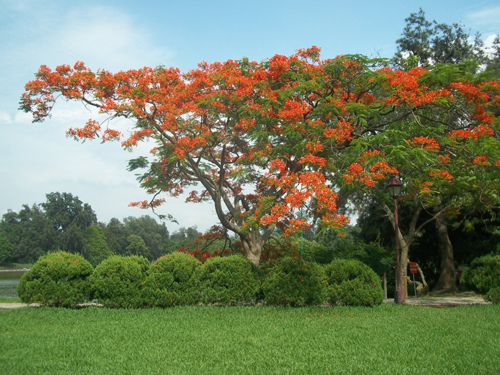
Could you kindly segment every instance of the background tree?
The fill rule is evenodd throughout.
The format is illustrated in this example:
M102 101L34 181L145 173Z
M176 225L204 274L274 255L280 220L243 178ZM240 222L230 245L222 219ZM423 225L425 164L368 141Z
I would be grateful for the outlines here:
M124 254L124 250L127 245L126 240L126 236L123 235L123 231L124 225L120 220L116 218L112 218L107 224L101 223L100 224L106 237L106 241L111 251L117 254Z
M130 245L129 236L132 234L139 236L145 244L148 250L147 251L149 255L139 254L151 260L157 259L166 253L166 247L169 240L169 232L164 222L159 224L156 220L149 216L142 216L140 217L128 217L123 220L123 235L126 239L128 247Z
M8 262L11 258L11 256L14 246L2 232L0 229L0 264L4 264Z
M7 239L13 246L10 256L11 261L15 262L26 263L34 262L48 251L57 249L58 244L57 237L57 233L48 219L37 204L30 206L24 204L22 209L17 213L13 211L9 211L3 215L1 223L2 231Z
M145 258L151 258L151 255L149 249L146 244L144 240L139 236L135 234L131 234L127 237L128 245L126 248L126 255L137 255L141 256Z
M58 247L66 251L76 253L83 253L83 249L85 242L83 233L87 227L97 224L97 218L90 205L82 202L70 193L61 193L57 192L46 195L46 202L39 204L43 209L46 218L50 220L55 230L59 233L58 240Z
M84 244L82 254L85 258L87 260L91 263L93 267L97 266L101 262L114 254L110 249L106 241L106 238L103 231L101 227L93 225L86 228L83 232Z
M426 67L441 63L455 64L469 60L475 61L479 64L484 64L487 60L487 56L484 50L484 44L478 34L472 39L469 32L464 30L464 26L457 23L450 25L433 21L428 21L425 17L425 12L421 9L416 13L412 13L409 17L405 19L406 25L403 31L401 38L396 41L397 45L397 52L392 61L400 67L409 68L416 66L413 62L409 65L408 57L413 56L417 57L421 65Z

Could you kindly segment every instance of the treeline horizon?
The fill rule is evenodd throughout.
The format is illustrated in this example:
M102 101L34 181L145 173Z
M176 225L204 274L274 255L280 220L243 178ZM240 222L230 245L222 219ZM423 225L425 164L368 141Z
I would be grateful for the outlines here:
M188 246L201 234L195 226L179 228L170 232L165 223L146 214L139 217L130 216L122 219L112 218L107 222L99 221L91 206L70 193L53 192L46 195L46 201L38 204L23 204L21 209L17 211L10 209L3 215L0 224L0 264L13 263L32 263L50 251L62 250L74 253L80 253L94 265L111 254L124 255L141 255L151 261L177 249Z

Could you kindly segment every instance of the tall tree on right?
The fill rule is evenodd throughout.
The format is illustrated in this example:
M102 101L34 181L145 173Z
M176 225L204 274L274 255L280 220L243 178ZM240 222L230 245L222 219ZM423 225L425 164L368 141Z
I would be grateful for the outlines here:
M415 197L412 205L406 205L406 209L411 211L408 233L410 238L418 234L418 218L421 212L431 207L431 219L434 223L441 258L440 277L434 288L435 292L455 292L453 245L450 240L449 229L452 223L456 225L467 223L469 217L483 213L498 210L498 197L495 193L498 176L498 163L493 159L486 157L485 150L489 148L488 142L478 142L485 134L481 131L486 123L494 125L487 132L498 141L498 123L496 118L499 114L498 104L488 105L487 113L481 106L487 102L490 94L481 93L482 88L491 85L497 85L495 78L499 76L499 38L497 37L491 51L487 51L478 34L473 39L460 23L449 25L426 20L424 11L420 9L418 13L412 13L407 19L401 38L397 40L398 50L391 62L405 71L420 65L433 72L430 76L438 79L439 84L447 83L449 88L462 93L462 100L456 100L448 106L448 110L440 115L436 106L412 118L426 125L431 118L442 124L440 129L436 127L431 135L438 140L432 147L429 143L424 148L430 150L445 161L456 165L449 177L454 183L448 183L446 188L434 186L423 190L424 194ZM443 142L434 135L448 131L452 141ZM476 181L486 181L493 189L480 188ZM472 108L471 114L464 117L464 105ZM482 82L480 86L471 90L473 83ZM452 214L461 210L460 216ZM456 202L454 211L451 202ZM454 82L450 82L449 77L453 77ZM484 148L480 151L479 144ZM423 224L432 222L427 220Z

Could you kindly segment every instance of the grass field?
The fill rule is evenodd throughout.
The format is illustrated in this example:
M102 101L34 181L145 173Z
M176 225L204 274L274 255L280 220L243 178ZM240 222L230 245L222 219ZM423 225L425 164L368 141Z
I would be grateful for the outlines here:
M375 308L299 308L295 309L267 307L182 307L166 309L136 310L117 310L92 307L81 309L47 308L27 308L15 310L0 310L0 374L357 374L500 374L500 305L464 306L445 308L385 304Z

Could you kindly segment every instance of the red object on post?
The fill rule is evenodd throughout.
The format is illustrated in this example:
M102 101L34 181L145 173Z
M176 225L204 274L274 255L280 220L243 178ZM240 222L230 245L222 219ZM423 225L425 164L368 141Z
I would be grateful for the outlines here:
M417 273L417 263L413 262L411 262L409 263L410 267L410 273L415 274Z

